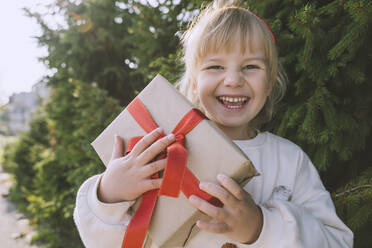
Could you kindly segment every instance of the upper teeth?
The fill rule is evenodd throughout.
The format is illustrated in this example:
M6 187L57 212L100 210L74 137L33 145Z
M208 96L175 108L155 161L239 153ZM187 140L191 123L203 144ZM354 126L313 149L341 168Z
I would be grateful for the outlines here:
M243 102L247 100L247 97L232 97L220 96L219 99L223 100L221 101L234 102Z

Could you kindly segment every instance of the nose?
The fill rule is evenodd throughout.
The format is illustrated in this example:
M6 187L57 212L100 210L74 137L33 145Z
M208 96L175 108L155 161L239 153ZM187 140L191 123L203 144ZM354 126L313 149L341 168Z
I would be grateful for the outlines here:
M241 87L244 83L242 75L240 71L238 70L227 70L225 76L224 81L224 85L227 87Z

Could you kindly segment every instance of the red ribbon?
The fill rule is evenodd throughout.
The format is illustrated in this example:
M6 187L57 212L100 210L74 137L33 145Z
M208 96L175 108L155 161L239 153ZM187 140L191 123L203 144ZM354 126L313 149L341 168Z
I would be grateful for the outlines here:
M199 189L199 181L186 166L187 160L187 151L184 146L185 140L184 136L202 121L205 117L198 109L192 109L185 115L172 132L176 137L176 141L167 148L167 159L162 184L159 190L152 190L144 193L139 207L133 216L126 230L121 248L141 248L143 244L155 205L158 195L163 195L173 197L178 197L181 190L187 198L192 195L196 195L216 206L222 207L222 203L216 198ZM140 126L148 133L157 128L158 126L154 121L141 101L136 97L126 108ZM127 154L134 146L142 137L134 137L128 142ZM163 151L156 159L157 160L166 157ZM157 173L153 178L160 177Z

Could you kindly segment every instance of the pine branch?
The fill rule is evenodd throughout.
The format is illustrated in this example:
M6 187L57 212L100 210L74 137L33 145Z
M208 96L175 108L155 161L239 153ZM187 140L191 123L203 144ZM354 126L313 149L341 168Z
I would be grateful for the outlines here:
M357 11L358 12L362 14L368 18L371 18L372 17L371 13L368 12L368 10L366 10L361 6L356 6L352 8L351 7L351 12Z
M360 185L344 191L336 194L335 193L334 198L336 198L342 196L346 194L349 194L362 189L368 188L372 188L372 184L367 184L363 185Z

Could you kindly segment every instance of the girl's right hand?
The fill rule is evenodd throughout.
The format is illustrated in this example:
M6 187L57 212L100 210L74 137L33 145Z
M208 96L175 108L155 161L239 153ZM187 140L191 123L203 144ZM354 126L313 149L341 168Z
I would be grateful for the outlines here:
M166 164L166 159L150 162L154 157L175 141L175 135L171 134L156 141L157 138L163 133L161 128L158 128L147 134L137 143L129 154L123 156L123 141L119 136L115 136L115 139L113 151L111 159L102 177L98 190L98 198L102 201L108 203L135 200L147 191L160 188L162 178L154 179L151 178L152 175L164 169Z

